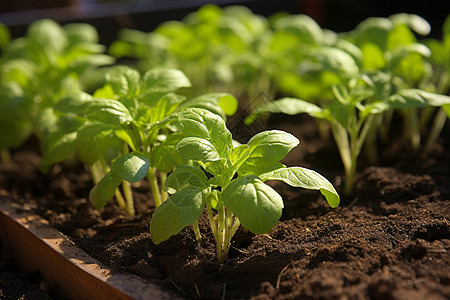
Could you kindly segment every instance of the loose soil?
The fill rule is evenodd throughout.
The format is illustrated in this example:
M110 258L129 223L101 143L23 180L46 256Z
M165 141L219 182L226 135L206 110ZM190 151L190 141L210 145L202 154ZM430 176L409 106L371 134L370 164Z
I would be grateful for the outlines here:
M160 245L153 245L148 228L154 205L147 183L134 185L137 215L133 217L126 216L113 202L101 211L94 210L87 199L92 184L90 176L82 164L75 162L55 166L48 175L43 175L38 171L39 157L35 141L31 139L23 148L12 153L13 163L0 165L0 197L8 197L33 209L88 253L110 267L125 270L145 278L161 286L175 290L183 297L195 299L450 299L450 200L450 129L448 124L432 154L426 155L409 151L399 141L380 146L379 166L369 166L362 157L354 193L341 199L341 206L332 210L319 193L292 188L282 183L269 182L283 196L285 207L281 222L267 234L256 236L243 229L237 231L227 263L220 266L215 260L214 243L205 218L199 221L205 244L198 246L190 227ZM320 140L316 123L307 117L272 120L271 126L291 132L301 140L300 146L293 150L283 162L288 165L299 165L316 170L331 180L338 190L342 192L342 167L334 142ZM19 299L21 296L7 296L18 277L22 283L15 290L34 287L36 292L42 292L44 283L39 278L29 281L30 275L11 273L10 263L4 259L0 262L0 299ZM49 298L59 298L50 291ZM35 299L46 299L39 294Z

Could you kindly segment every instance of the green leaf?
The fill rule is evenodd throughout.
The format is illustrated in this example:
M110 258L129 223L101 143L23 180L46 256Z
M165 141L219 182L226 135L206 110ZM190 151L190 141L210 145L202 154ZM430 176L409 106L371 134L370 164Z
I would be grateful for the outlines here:
M282 113L290 115L295 115L303 113L306 113L316 118L320 118L322 113L322 109L318 106L314 104L307 101L294 98L289 98L285 97L268 103L255 109L245 120L244 123L248 125L254 122L257 118L257 117L266 113Z
M371 17L366 19L359 24L357 26L353 32L356 45L361 48L364 44L369 43L374 44L380 48L383 52L386 51L387 41L387 37L390 30L392 30L393 26L392 22L388 18Z
M204 139L210 142L221 156L225 158L232 149L232 136L227 128L224 120L219 116L206 110L199 108L192 108L181 111L178 115L178 123L181 130L186 137L196 137Z
M120 97L132 97L136 95L139 88L139 84L140 76L139 72L135 70L128 67L122 66L118 66L110 70L106 75L106 81L111 87L115 94L116 94Z
M418 89L406 89L398 92L387 99L387 102L390 108L397 109L415 107L440 106L450 103L450 97L445 95L431 93Z
M323 47L313 51L313 58L319 62L322 70L327 70L333 73L338 75L342 78L350 78L356 76L359 72L359 68L356 62L351 55L344 51L338 48L330 47Z
M388 18L392 20L393 24L405 24L419 34L424 36L429 34L431 30L431 27L429 23L423 18L415 14L412 14L400 13L391 16Z
M339 205L340 199L338 194L332 184L324 177L318 173L312 170L300 167L291 167L289 168L282 168L260 175L261 181L272 180L280 180L294 187L299 187L312 190L319 190L326 198L330 206L334 208Z
M78 129L76 147L81 160L88 165L92 165L98 160L103 158L104 160L108 162L119 154L122 144L121 140L116 136L114 128L107 124L96 122L94 123L86 123Z
M172 93L168 93L161 97L151 109L150 116L151 114L151 122L154 123L158 122L162 120L174 112L181 102L185 100L185 97Z
M95 209L100 209L104 207L113 197L115 193L117 188L121 182L121 178L112 172L108 172L93 188L90 192L89 198Z
M250 148L250 151L247 157L242 157L242 161L237 171L241 176L249 174L252 175L257 175L277 169L284 166L278 162L285 157L289 152L292 149L299 144L299 140L291 134L283 131L275 130L261 132L252 137L247 144Z
M225 116L231 116L235 114L237 110L238 106L238 101L233 95L225 93L212 93L208 94L205 94L194 98L187 101L180 106L181 109L190 108L202 108L220 116L225 120Z
M266 233L275 226L281 216L283 207L283 202L281 197L278 193L255 176L246 176L234 180L222 191L222 200L225 206L233 212L239 219L243 227L256 234L261 234Z
M180 155L176 148L177 143L180 141L183 135L179 133L173 133L168 136L166 140L160 144L154 147L151 151L151 157L150 161L152 166L162 172L167 173L171 171L176 167L186 162L186 159Z
M208 162L221 160L220 155L212 144L207 140L201 138L195 137L186 137L181 140L177 145L177 149L183 157L196 161Z
M97 98L93 98L88 94L82 92L70 95L63 98L55 105L55 110L64 113L74 113L79 116L94 121L98 121L114 125L118 125L131 122L133 119L129 111L123 104L116 100Z
M188 186L202 189L206 187L206 183L208 179L203 170L200 169L200 168L188 165L183 165L176 168L167 178L164 185L165 190L170 194L173 194L179 191Z
M139 133L133 130L125 129L117 129L115 132L116 136L121 140L125 142L133 151L137 151L140 141Z
M142 82L142 89L147 93L163 93L172 92L180 88L188 87L192 86L189 80L183 72L178 70L172 69L153 69L146 72L143 77Z
M98 43L99 39L97 31L95 27L89 24L85 23L71 23L63 26L68 36L70 44L89 43Z
M172 236L177 234L185 227L190 225L200 217L203 211L203 197L202 190L197 188L186 187L175 194L171 196L158 207L153 214L150 223L150 232L153 243L158 244L168 239Z
M38 51L42 49L49 55L55 53L62 53L67 45L68 40L65 32L62 27L55 22L49 19L42 19L32 23L29 28L26 35L31 51Z
M121 156L113 161L111 168L111 172L121 178L132 183L138 182L147 176L150 167L149 160L143 155L136 153L132 152Z
M274 26L276 30L282 30L290 32L294 34L299 38L301 42L307 44L318 45L322 44L324 40L324 36L322 30L318 24L310 17L306 15L302 15L290 15L284 16L279 18L275 21Z
M75 153L76 145L77 132L72 132L67 134L62 135L58 134L57 135L55 140L51 142L49 147L44 153L40 163L40 167L43 172L47 171L49 166L56 163L61 162L67 159Z

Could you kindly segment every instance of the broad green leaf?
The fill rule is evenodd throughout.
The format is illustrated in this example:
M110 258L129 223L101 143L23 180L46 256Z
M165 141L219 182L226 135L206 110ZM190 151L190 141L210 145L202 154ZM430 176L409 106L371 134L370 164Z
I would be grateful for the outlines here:
M133 151L137 151L140 141L140 137L138 133L136 131L128 129L116 129L115 133L117 137L126 143Z
M225 120L225 116L229 116L234 115L237 110L238 106L238 101L233 95L225 93L211 93L209 94L205 94L194 98L187 101L180 106L181 109L190 108L202 108L207 110L220 116Z
M386 51L387 41L387 37L390 30L392 30L393 26L392 22L388 18L371 17L366 19L359 24L357 26L353 32L354 37L355 41L355 45L361 48L364 44L369 43L374 44L380 48L383 52Z
M168 93L161 97L151 109L151 122L154 123L158 122L162 120L166 117L173 113L180 104L181 102L185 100L185 97L183 96L172 93Z
M406 25L402 24L398 24L388 33L387 44L387 50L394 50L399 47L402 47L407 46L413 44L417 42L417 40L413 33Z
M196 161L208 162L221 160L220 154L218 153L213 144L211 144L208 140L196 137L186 137L181 140L177 145L177 149L183 157Z
M324 107L324 118L331 122L335 122L339 123L342 127L347 128L351 126L350 121L350 117L356 115L356 108L354 104L348 103L342 103L337 100L331 101L331 103Z
M441 106L450 103L450 97L445 95L431 93L418 89L404 89L386 99L389 107L395 109L415 107Z
M46 54L50 55L54 53L62 53L66 46L68 42L66 34L62 27L58 24L52 20L48 19L44 19L33 22L28 29L26 37L30 45L31 51L38 51L42 49L44 50Z
M339 205L340 199L338 194L332 184L324 177L318 173L312 170L300 167L291 167L289 168L282 168L260 175L261 181L272 180L280 180L294 187L299 187L312 190L319 190L326 198L330 206L334 208Z
M77 132L72 132L67 134L62 135L58 134L55 140L50 143L49 148L44 151L40 164L40 167L43 172L46 172L51 165L65 160L75 153L76 148L76 144Z
M165 190L170 194L173 194L179 191L188 186L195 187L201 189L206 187L207 178L203 170L200 169L200 168L188 165L183 165L176 168L167 178L164 185Z
M106 81L115 93L120 97L134 97L138 91L139 85L140 76L139 72L135 70L125 66L118 66L110 70L106 75Z
M352 57L356 64L359 69L362 65L362 64L364 57L362 52L361 49L352 43L348 41L343 39L338 39L334 46L335 47L339 49L340 49L348 54Z
M314 104L307 101L294 98L283 98L270 102L257 108L246 118L244 122L248 125L252 123L261 115L268 113L282 113L290 115L295 115L303 113L306 113L319 119L322 113L322 109L318 106Z
M233 165L234 166L240 162L243 162L249 155L251 151L251 148L246 144L242 144L234 147L231 152L230 159Z
M121 178L132 183L138 182L147 176L150 167L149 160L143 155L134 152L127 154L123 155L114 160L111 165L111 172Z
M363 54L364 59L363 62L363 68L366 70L377 70L382 68L385 66L386 62L383 50L380 47L373 43L368 42L364 44L360 47L360 48Z
M158 244L168 239L172 236L177 234L185 227L190 225L200 217L203 211L203 197L201 189L188 187L179 191L175 194L171 196L158 207L153 214L150 223L150 232L153 243Z
M431 30L431 27L429 23L423 18L415 14L412 14L400 13L390 16L389 18L393 23L394 24L404 24L406 25L419 34L424 36L429 34Z
M218 100L218 104L227 116L231 116L235 114L238 108L238 103L237 99L233 96L229 94L222 94L222 95Z
M93 98L88 94L84 93L76 93L63 98L56 104L55 109L57 111L65 113L74 113L79 116L90 120L91 121L98 121L114 125L118 125L131 122L133 119L129 111L123 104L116 100L111 99Z
M151 92L160 93L172 92L180 88L190 87L191 85L189 80L183 72L178 70L172 69L152 69L145 73L142 80L142 84L141 88L147 93Z
M183 135L179 133L173 133L168 136L166 140L153 148L150 154L151 159L150 160L151 166L156 168L161 172L167 173L171 171L176 167L186 162L186 159L180 155L176 148L177 143L183 138Z
M209 141L220 155L225 158L232 148L232 138L231 134L227 128L224 120L219 116L201 108L192 108L181 111L178 115L178 123L182 132L184 133L186 137L198 137Z
M323 43L324 38L322 30L318 24L310 17L306 15L302 15L289 15L279 18L275 21L274 26L276 30L283 30L291 32L297 36L300 40L303 43L315 45L319 45Z
M332 47L322 47L313 51L313 58L319 62L322 70L327 70L333 73L338 75L342 78L350 78L355 76L359 73L359 69L358 65L351 55L344 51L338 48Z
M242 161L237 171L241 176L246 175L257 175L277 169L283 166L279 161L285 157L289 152L292 149L299 144L299 140L294 136L286 132L277 130L273 130L269 131L265 131L258 134L251 138L247 144L251 150L246 157L241 157Z
M66 31L70 44L89 43L98 43L99 39L97 31L95 27L89 24L85 23L71 23L63 26L65 31Z
M222 200L226 208L230 209L239 219L243 227L256 234L261 234L266 233L275 226L281 216L283 207L283 202L281 197L278 193L255 176L246 176L234 180L222 191Z
M94 123L87 123L79 128L77 134L76 147L81 160L88 165L94 164L97 160L102 159L108 162L119 154L122 144L121 140L116 136L114 128L107 124L96 122Z
M121 182L121 178L112 172L108 172L92 189L89 194L89 198L95 209L100 209L104 207L113 197L117 189Z

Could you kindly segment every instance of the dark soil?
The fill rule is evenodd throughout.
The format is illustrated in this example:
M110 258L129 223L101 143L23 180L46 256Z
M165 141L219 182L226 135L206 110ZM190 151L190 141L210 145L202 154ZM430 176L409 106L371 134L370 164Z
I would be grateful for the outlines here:
M126 216L113 202L101 211L93 210L87 199L91 184L90 176L83 165L75 162L69 165L55 166L48 175L42 175L38 170L39 154L32 139L22 150L13 152L13 163L0 166L0 197L8 197L32 207L89 254L109 266L125 270L177 291L186 298L221 299L450 299L450 183L450 131L448 125L432 154L426 155L409 151L398 141L380 147L380 162L377 167L367 165L362 158L354 194L343 198L339 207L331 210L320 193L291 188L281 183L270 183L281 194L285 202L284 214L278 225L267 234L256 236L242 229L236 233L227 264L219 265L215 260L213 239L204 219L199 223L206 243L201 247L196 244L192 230L188 228L160 245L153 245L148 228L154 205L146 182L135 185L137 217ZM323 142L319 137L316 124L310 119L304 118L276 120L276 127L291 132L302 142L283 162L288 165L299 165L316 170L331 180L340 191L344 180L339 156L333 142ZM29 281L24 275L10 275L8 262L2 261L0 277L0 299L19 299L21 296L7 296L17 276ZM38 278L38 292L41 284Z

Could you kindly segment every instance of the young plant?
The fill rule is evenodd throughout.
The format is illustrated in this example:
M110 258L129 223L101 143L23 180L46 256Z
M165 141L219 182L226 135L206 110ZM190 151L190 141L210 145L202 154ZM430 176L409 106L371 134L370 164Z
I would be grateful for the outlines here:
M129 57L137 59L139 69L144 70L157 67L163 67L176 68L183 71L191 80L194 88L190 92L195 95L205 93L227 91L235 95L244 97L253 100L262 90L268 94L272 93L268 76L261 55L258 55L263 38L269 33L267 20L261 16L253 14L248 8L241 6L232 6L224 8L209 4L188 15L180 21L169 21L162 24L152 32L148 33L130 29L124 29L119 32L119 39L112 44L109 51L114 57Z
M380 71L390 75L392 84L395 85L397 90L403 89L422 88L422 84L430 75L430 68L425 59L430 56L431 53L429 48L418 42L416 35L428 35L431 29L429 23L424 19L419 16L412 14L402 14L393 15L387 18L369 18L360 23L355 29L344 36L360 50L363 58L362 61L361 73ZM418 108L408 108L400 110L403 120L403 137L407 143L409 143L412 149L419 149L421 142L419 112ZM389 128L391 116L389 112L384 121L384 128Z
M283 204L281 196L272 188L263 183L268 180L280 180L292 186L321 191L332 208L339 204L339 196L330 182L315 171L299 167L287 167L279 162L290 150L298 145L299 141L291 134L276 130L262 132L251 138L247 144L240 145L234 141L222 118L208 111L196 108L181 111L177 116L177 124L183 136L176 146L177 151L190 162L178 167L169 175L165 183L165 189L171 195L153 214L150 224L151 237L155 244L159 244L180 232L184 227L192 225L198 242L201 238L197 221L206 207L211 228L216 242L218 263L223 263L227 258L232 238L240 224L254 234L264 234L274 227L282 214Z
M25 37L14 39L6 45L0 59L0 78L2 93L0 106L5 113L12 112L3 119L1 124L14 130L7 130L1 135L6 137L0 144L0 148L6 148L18 146L31 134L35 134L41 141L42 150L46 151L46 145L60 130L56 123L57 119L53 113L53 107L60 98L72 92L91 88L98 82L91 76L89 80L85 80L88 75L97 74L99 66L107 65L114 62L113 58L102 53L106 48L99 44L97 32L95 28L87 24L68 24L63 27L51 20L45 19L34 22L30 25ZM0 37L0 44L2 44L5 37Z
M172 69L151 69L141 76L138 71L119 65L106 74L106 85L94 93L94 97L84 93L78 93L62 99L57 103L55 110L67 117L73 116L78 125L74 131L67 133L55 142L43 158L42 162L44 166L63 160L76 152L84 163L90 165L95 185L90 194L90 199L95 208L102 208L115 196L120 205L130 214L135 214L130 184L140 181L144 178L148 179L156 206L160 205L167 196L160 188L166 176L174 167L185 162L185 159L174 150L176 143L182 138L171 124L175 119L174 114L182 108L193 106L207 108L225 118L225 112L233 114L237 106L237 100L229 94L207 94L186 101L186 97L174 93L179 89L191 86L190 81L181 71ZM124 198L117 188L122 185Z
M435 106L440 106L450 103L450 97L438 94L430 93L417 89L396 90L390 83L389 75L381 73L363 75L360 79L351 80L348 86L339 85L333 86L332 92L336 97L334 101L321 107L315 104L295 98L283 98L272 102L260 107L250 114L245 121L248 124L252 123L259 115L270 113L282 113L292 115L306 113L315 118L327 121L339 151L344 168L346 177L344 192L348 196L353 190L358 158L369 134L379 123L377 116L389 110Z
M426 59L432 65L432 75L424 85L424 89L430 90L437 93L446 95L450 95L450 14L446 19L442 28L442 41L431 39L422 41L430 50L432 54ZM424 147L424 152L430 152L435 144L448 118L449 110L447 109L439 109L434 118L433 123ZM435 110L429 111L424 115L428 118L421 118L422 124L426 124L429 118Z

